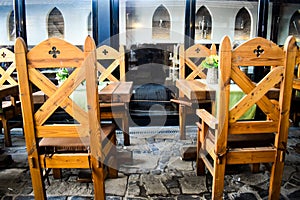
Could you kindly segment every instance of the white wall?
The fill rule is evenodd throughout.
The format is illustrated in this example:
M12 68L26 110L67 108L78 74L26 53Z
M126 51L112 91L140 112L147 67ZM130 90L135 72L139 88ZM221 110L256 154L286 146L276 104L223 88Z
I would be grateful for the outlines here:
M48 38L47 23L48 15L53 8L56 7L60 10L64 18L65 25L64 34L64 39L69 42L75 45L83 45L86 37L88 34L88 30L87 26L88 20L88 16L91 11L91 2L86 0L84 1L69 1L69 3L63 3L59 0L52 0L51 3L44 3L38 4L29 2L26 6L26 19L27 37L27 41L28 45L35 45ZM13 8L13 5L5 6L0 5L0 23L1 30L6 30L8 25L8 17ZM8 36L8 31L4 32L4 31L0 33L0 45L13 45L15 41L9 41Z

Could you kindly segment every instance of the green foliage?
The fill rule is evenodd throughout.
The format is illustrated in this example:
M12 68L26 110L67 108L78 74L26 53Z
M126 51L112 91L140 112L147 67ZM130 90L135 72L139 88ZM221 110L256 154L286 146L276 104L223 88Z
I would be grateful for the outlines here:
M207 57L206 56L205 61L204 59L201 63L201 66L205 68L218 68L219 62L219 56L215 55L211 55Z

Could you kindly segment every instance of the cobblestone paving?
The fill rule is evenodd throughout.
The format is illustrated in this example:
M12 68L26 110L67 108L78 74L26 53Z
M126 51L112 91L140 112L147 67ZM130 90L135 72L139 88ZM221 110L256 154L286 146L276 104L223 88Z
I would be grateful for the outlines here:
M118 150L126 155L130 155L128 159L123 158L119 170L119 177L115 179L107 179L105 185L106 186L107 200L144 200L148 199L159 200L191 200L210 199L211 176L204 176L196 176L195 171L195 161L182 161L180 151L183 146L188 146L194 144L196 139L193 131L189 131L189 136L187 140L179 140L178 132L174 131L156 134L152 132L146 133L132 131L131 138L131 145L123 148L122 134L118 134ZM2 154L8 154L12 156L13 162L6 167L0 169L0 200L25 200L34 199L28 167L23 135L19 129L13 132L13 147L7 148L3 147L3 136L0 134L0 144L2 148ZM227 166L228 173L225 177L224 199L234 200L252 200L267 199L269 179L269 172L266 165L261 165L259 173L251 173L249 166L245 165ZM288 148L289 153L286 157L286 161L281 190L281 199L300 199L300 154L299 150L300 136L300 128L291 127L290 130ZM62 180L53 179L51 175L49 177L50 185L46 182L48 200L87 200L92 199L93 193L93 188L91 183L82 183L78 182L78 170L64 170Z

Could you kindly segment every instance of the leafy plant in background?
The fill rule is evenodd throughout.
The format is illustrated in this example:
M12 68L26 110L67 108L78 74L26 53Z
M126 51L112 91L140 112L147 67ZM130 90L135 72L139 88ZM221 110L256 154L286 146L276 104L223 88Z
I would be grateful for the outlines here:
M205 61L204 59L201 63L201 66L205 68L218 68L219 62L219 56L215 55L211 55L207 57L206 56Z
M67 68L63 68L59 69L59 70L56 74L56 78L58 81L59 82L64 82L69 76L69 72Z

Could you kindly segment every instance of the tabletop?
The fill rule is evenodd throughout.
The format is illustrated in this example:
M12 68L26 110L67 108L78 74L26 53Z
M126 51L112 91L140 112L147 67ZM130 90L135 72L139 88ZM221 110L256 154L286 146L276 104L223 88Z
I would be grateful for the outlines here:
M18 85L4 85L0 86L0 99L1 99L7 96L12 95L18 95L19 91L18 89Z
M133 84L133 82L111 82L113 83L108 83L99 87L99 101L102 102L112 103L113 102L119 102L128 103L130 100L132 92ZM44 103L47 98L46 95L41 91L40 91L33 93L34 103ZM84 87L74 90L77 91L70 96L70 97L74 99L80 99L84 101L86 101L82 97L82 92L85 92L85 85Z

